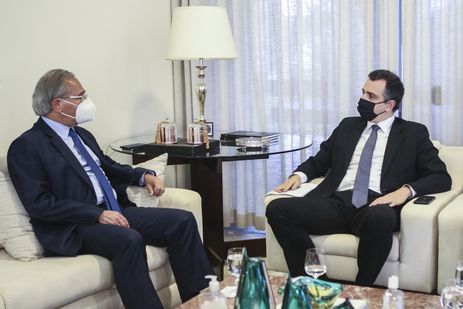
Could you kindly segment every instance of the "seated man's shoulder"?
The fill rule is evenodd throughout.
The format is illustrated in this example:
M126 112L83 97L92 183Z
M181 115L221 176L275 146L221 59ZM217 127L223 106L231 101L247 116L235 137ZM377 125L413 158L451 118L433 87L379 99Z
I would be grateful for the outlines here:
M363 123L364 122L361 118L357 116L358 117L346 117L342 119L339 125L341 126L344 125L351 125L359 123Z
M403 126L408 129L418 130L422 130L427 131L427 127L423 124L421 123L403 119L404 118L396 118L396 121Z

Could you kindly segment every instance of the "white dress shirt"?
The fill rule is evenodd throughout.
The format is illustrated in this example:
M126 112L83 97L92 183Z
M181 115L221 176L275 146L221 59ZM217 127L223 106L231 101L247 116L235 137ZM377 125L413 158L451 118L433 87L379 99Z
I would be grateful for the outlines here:
M395 119L395 115L375 124L377 124L380 128L377 132L377 138L373 154L370 174L369 183L369 189L381 194L380 184L383 161L388 138L393 123ZM371 122L367 122L367 125L361 135L355 149L347 170L345 175L338 188L337 191L344 191L353 189L361 154L368 138L372 131L371 127L376 123Z

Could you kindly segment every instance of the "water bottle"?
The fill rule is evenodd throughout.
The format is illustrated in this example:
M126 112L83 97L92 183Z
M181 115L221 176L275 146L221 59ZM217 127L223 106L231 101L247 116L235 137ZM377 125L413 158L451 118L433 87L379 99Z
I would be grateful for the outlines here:
M396 276L391 276L388 280L388 288L385 293L384 295L383 304L383 309L402 309L404 308L403 299L403 293L402 291L398 289L399 278Z
M457 263L455 274L455 280L457 281L456 284L461 287L463 287L463 260L459 260Z

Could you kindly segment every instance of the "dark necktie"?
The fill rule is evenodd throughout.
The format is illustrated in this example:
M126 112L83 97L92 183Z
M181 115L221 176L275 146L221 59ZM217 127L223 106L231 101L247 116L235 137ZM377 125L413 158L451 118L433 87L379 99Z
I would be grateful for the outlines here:
M372 131L362 151L355 180L352 198L352 204L358 208L367 204L368 199L368 195L369 181L373 154L377 138L377 131L380 127L378 125L374 125L371 127Z
M106 204L109 209L116 211L121 212L120 208L116 199L114 195L113 190L109 182L106 177L103 173L101 169L93 159L90 154L86 149L83 143L82 143L74 129L71 128L69 131L69 136L73 139L74 145L82 156L83 156L87 163L90 167L92 171L95 175L103 191Z

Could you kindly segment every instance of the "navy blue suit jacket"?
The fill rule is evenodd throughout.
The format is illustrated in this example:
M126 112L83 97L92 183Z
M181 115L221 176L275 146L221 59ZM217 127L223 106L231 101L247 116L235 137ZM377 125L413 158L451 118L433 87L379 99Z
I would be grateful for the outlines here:
M386 146L381 173L380 187L383 194L393 192L405 184L412 186L418 195L431 194L451 190L451 179L442 160L438 156L438 152L429 139L429 134L425 126L418 123L396 118L391 128ZM336 191L345 175L358 141L367 123L359 117L350 117L344 119L334 131L330 137L320 145L320 150L317 154L301 164L296 170L306 174L309 181L318 177L325 176L324 180L313 190L308 195L312 197L329 197Z
M96 196L91 181L82 166L69 148L62 140L40 117L32 128L24 133L11 144L7 154L9 172L13 183L20 199L30 216L32 225L37 238L46 250L55 254L73 256L81 249L82 241L76 230L77 226L97 223L102 210L96 206ZM122 165L114 161L103 153L93 135L88 131L79 127L75 127L77 133L88 147L98 156L102 168L116 192L119 203L121 207L137 206L129 201L126 192L128 185L137 185L146 170L139 168L134 169L128 165Z

